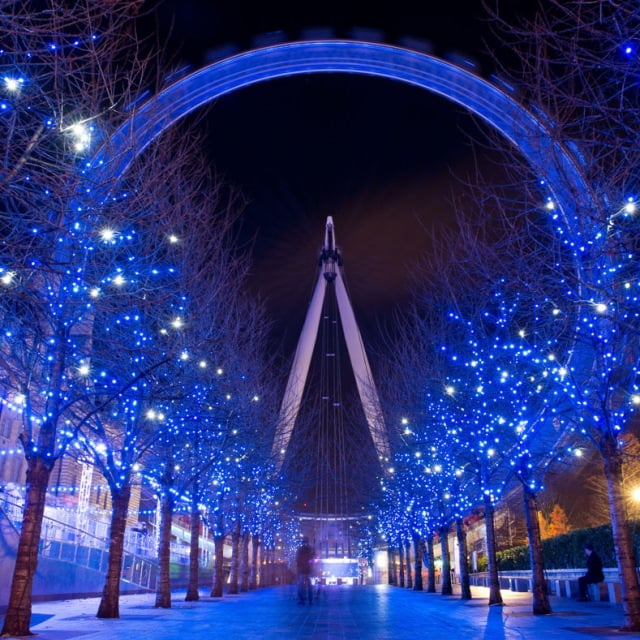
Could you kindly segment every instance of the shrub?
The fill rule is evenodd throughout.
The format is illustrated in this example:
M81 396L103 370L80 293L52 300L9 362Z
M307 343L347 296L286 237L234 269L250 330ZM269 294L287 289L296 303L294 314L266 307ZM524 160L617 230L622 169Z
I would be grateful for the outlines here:
M593 528L577 530L547 539L543 541L543 552L546 569L585 568L585 562L584 545L590 542L601 557L605 567L615 567L616 563L611 526L608 524ZM498 569L504 571L530 569L529 546L521 546L497 552ZM634 546L636 550L640 549L640 531L636 523L634 530Z

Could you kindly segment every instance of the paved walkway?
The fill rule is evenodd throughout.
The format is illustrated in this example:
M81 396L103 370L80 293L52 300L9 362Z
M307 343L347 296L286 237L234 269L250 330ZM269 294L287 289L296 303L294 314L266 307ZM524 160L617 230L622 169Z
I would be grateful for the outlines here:
M123 596L121 602L121 618L117 620L99 620L94 616L99 602L96 598L36 603L33 608L32 630L40 640L198 640L221 638L233 640L273 638L288 640L295 638L341 640L396 640L400 638L428 638L435 640L569 640L640 638L640 633L620 633L623 619L621 606L604 603L582 603L561 598L552 598L553 615L534 617L531 613L531 594L503 591L505 606L487 607L487 589L473 587L473 601L462 602L457 596L446 597L383 585L361 587L326 587L313 605L298 605L293 589L288 587L270 588L217 599L206 597L195 603L184 602L184 592L175 592L171 609L155 609L153 595Z

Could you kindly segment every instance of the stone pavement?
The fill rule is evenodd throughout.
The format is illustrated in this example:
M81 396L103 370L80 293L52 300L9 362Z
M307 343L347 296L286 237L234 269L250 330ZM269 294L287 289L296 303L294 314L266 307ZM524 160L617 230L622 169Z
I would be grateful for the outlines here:
M491 607L487 605L488 589L473 587L474 600L462 602L458 596L444 596L383 585L373 586L326 586L312 605L298 605L294 587L276 587L215 599L204 595L199 602L184 602L184 592L175 591L171 609L154 609L155 596L150 594L122 596L119 620L99 620L94 616L99 602L97 598L34 603L32 629L39 640L194 640L222 638L234 640L272 638L287 640L295 638L334 640L420 638L436 640L571 640L640 638L640 633L622 633L623 616L621 605L592 602L584 603L552 597L553 615L535 617L531 612L531 594L502 591L505 606Z

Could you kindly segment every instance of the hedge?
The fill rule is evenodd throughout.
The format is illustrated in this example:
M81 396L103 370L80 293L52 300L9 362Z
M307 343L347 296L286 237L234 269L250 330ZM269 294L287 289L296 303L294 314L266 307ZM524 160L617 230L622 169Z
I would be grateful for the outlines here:
M594 528L577 530L551 538L543 540L543 550L545 569L559 569L584 568L586 561L584 551L584 545L590 542L601 558L605 567L617 567L615 556L611 526L607 524ZM520 546L497 552L498 570L530 570L529 546ZM640 546L640 522L632 523L633 542L636 553L636 565Z

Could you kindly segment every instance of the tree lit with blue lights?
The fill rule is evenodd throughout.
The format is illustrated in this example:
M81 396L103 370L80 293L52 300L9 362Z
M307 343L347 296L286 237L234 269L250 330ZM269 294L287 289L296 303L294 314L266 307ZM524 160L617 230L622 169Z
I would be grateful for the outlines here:
M523 303L517 317L523 336L515 328L501 343L474 339L467 342L442 330L444 359L436 377L427 372L424 387L446 422L456 425L454 437L475 460L468 460L466 469L476 474L481 495L493 504L509 476L518 479L529 498L536 495L549 462L591 446L600 452L607 481L616 554L625 594L625 629L640 629L640 595L622 490L625 434L637 413L640 363L640 281L638 277L639 228L637 167L640 162L637 134L638 95L634 88L640 27L635 4L549 1L549 8L525 25L503 32L505 42L512 43L518 57L509 83L548 131L547 137L533 134L528 143L544 155L546 164L533 162L503 140L495 145L504 151L505 186L477 189L476 211L490 228L468 236L464 252L459 242L446 244L445 267L434 268L464 312L448 315L447 305L424 296L424 315L439 313L443 323L469 321L469 335L480 332L485 319L464 309L464 300L479 290L508 302L517 290ZM439 394L449 396L452 408L459 397L458 414L441 410L442 402L433 400ZM421 390L412 390L407 401L410 410L420 406ZM404 348L404 365L413 374L421 369ZM505 235L501 237L491 229L497 213ZM493 249L479 249L473 245L477 241L494 241ZM431 376L440 379L441 390L427 382ZM504 360L505 353L519 359L510 363ZM439 362L434 349L428 357ZM428 331L420 335L429 343Z
M0 126L3 132L2 188L3 240L0 250L0 316L2 336L0 379L4 404L22 421L20 439L27 464L27 491L17 561L4 632L24 636L29 629L31 589L48 482L53 467L67 452L102 471L112 495L111 564L99 616L117 618L122 542L132 481L141 477L155 482L189 463L185 456L195 432L208 449L197 451L203 464L217 452L218 407L229 402L213 382L221 365L227 372L227 379L244 377L243 407L259 396L262 323L259 306L242 299L241 286L248 263L231 245L230 234L238 214L234 194L226 193L211 177L193 133L175 129L137 152L125 175L114 174L107 166L122 151L110 147L110 134L131 116L128 109L152 79L155 71L136 42L131 15L136 3L119 1L45 10L26 2L19 12L2 14L3 33L8 34L0 58ZM163 490L174 484L185 492L184 478L173 476ZM247 420L249 408L236 413Z
M551 292L558 320L574 326L574 349L559 364L564 370L564 398L573 413L561 423L576 437L595 447L601 457L608 490L614 545L622 587L626 630L640 630L640 591L622 484L625 453L624 434L629 428L638 408L640 364L640 281L638 277L639 228L637 167L640 163L640 150L636 144L639 101L636 85L640 23L635 2L607 3L561 2L551 1L549 12L541 13L528 28L528 48L514 47L519 60L514 71L524 100L530 101L546 119L557 145L552 158L558 158L560 148L570 149L574 159L573 170L584 186L574 191L549 177L537 175L541 188L548 189L546 205L549 224L565 259L556 269L556 282L537 282L539 296ZM527 174L521 162L512 156L515 173Z

